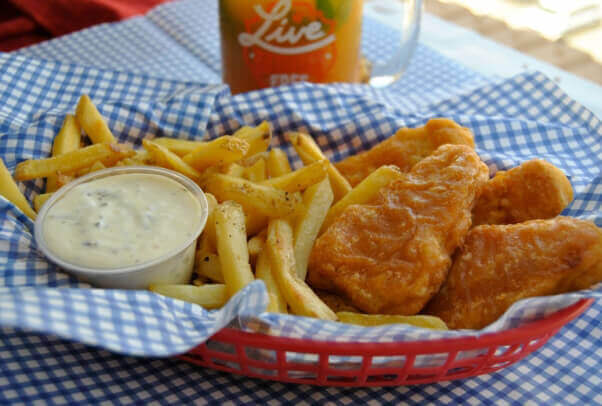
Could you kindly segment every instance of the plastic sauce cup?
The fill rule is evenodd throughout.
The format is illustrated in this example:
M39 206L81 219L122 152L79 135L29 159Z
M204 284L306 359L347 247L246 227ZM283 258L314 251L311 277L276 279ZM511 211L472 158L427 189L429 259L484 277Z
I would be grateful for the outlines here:
M34 233L37 246L42 253L51 261L69 273L95 286L105 288L138 289L145 289L151 284L182 284L189 283L193 269L197 239L205 227L208 215L208 205L205 195L198 185L188 178L176 172L158 167L136 166L116 167L98 171L81 177L67 184L54 193L42 207L36 219ZM135 265L116 268L94 268L71 263L58 256L50 250L44 238L43 227L45 219L52 206L78 185L106 177L131 173L159 175L164 176L178 183L189 191L199 202L201 209L201 216L198 227L190 238L184 241L181 246L159 257Z

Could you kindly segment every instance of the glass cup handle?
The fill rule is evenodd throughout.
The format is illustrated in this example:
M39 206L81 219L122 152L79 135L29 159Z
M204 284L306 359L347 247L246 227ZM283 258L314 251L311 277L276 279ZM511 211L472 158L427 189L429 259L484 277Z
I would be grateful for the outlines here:
M411 58L418 40L422 10L422 0L365 0L363 15L381 24L392 33L392 37L388 36L381 38L388 43L376 45L389 49L387 58L375 58L367 55L371 69L369 83L375 87L383 87L389 85L401 77Z

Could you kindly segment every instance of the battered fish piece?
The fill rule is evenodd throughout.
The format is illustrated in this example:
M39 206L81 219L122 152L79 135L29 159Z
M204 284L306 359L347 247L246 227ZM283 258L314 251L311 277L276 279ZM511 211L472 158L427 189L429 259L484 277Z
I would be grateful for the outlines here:
M440 291L427 306L424 313L441 317L450 328L479 329L488 325L500 317L512 303L524 298L556 294L586 288L602 280L602 230L591 222L568 217L558 217L546 220L535 220L513 225L484 225L473 228L468 234L464 244L457 254L447 280Z
M420 311L439 289L447 274L451 261L450 256L462 240L471 225L471 210L477 194L488 178L488 169L471 147L456 145L445 145L440 147L431 155L414 166L410 173L382 188L373 202L365 205L352 205L346 208L316 241L310 258L308 280L314 287L334 292L347 298L354 306L367 313L413 315Z
M570 182L561 170L545 160L535 159L526 162L508 171L500 171L485 185L479 198L473 210L473 225L488 224L512 224L535 219L546 219L555 217L563 211L573 199L573 190Z
M397 165L402 172L409 172L412 167L421 160L428 156L440 146L446 144L467 145L474 149L474 139L470 130L460 126L452 120L441 118L428 120L425 126L416 128L401 128L392 136L369 150L349 157L334 165L354 187L376 169L384 165Z

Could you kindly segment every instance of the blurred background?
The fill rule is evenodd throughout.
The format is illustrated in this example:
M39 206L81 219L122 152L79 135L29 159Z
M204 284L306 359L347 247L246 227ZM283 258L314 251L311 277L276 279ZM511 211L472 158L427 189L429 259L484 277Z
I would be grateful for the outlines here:
M486 37L602 85L602 0L425 0L425 10L443 19L475 31ZM143 13L166 0L0 0L0 51L9 51L100 23L119 20Z
M425 10L441 18L477 32L486 37L602 85L602 0L429 0L425 0Z

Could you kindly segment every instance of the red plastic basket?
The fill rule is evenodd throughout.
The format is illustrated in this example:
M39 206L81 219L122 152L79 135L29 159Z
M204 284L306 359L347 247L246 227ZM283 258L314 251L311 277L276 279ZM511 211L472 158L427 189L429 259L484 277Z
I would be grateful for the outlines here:
M184 360L198 365L232 373L270 380L316 385L341 386L387 386L419 384L458 379L493 372L508 366L523 358L543 345L566 324L581 314L593 303L593 299L582 299L576 303L544 318L511 330L474 337L462 337L450 339L406 342L378 343L346 343L285 338L227 328L218 332L207 342L180 356ZM288 361L287 354L306 355L316 361L304 363ZM418 366L420 357L437 355L436 365ZM349 356L353 361L344 365L333 363L331 357ZM394 362L380 367L377 357L386 357ZM267 354L273 362L264 361ZM265 357L256 357L258 350Z

